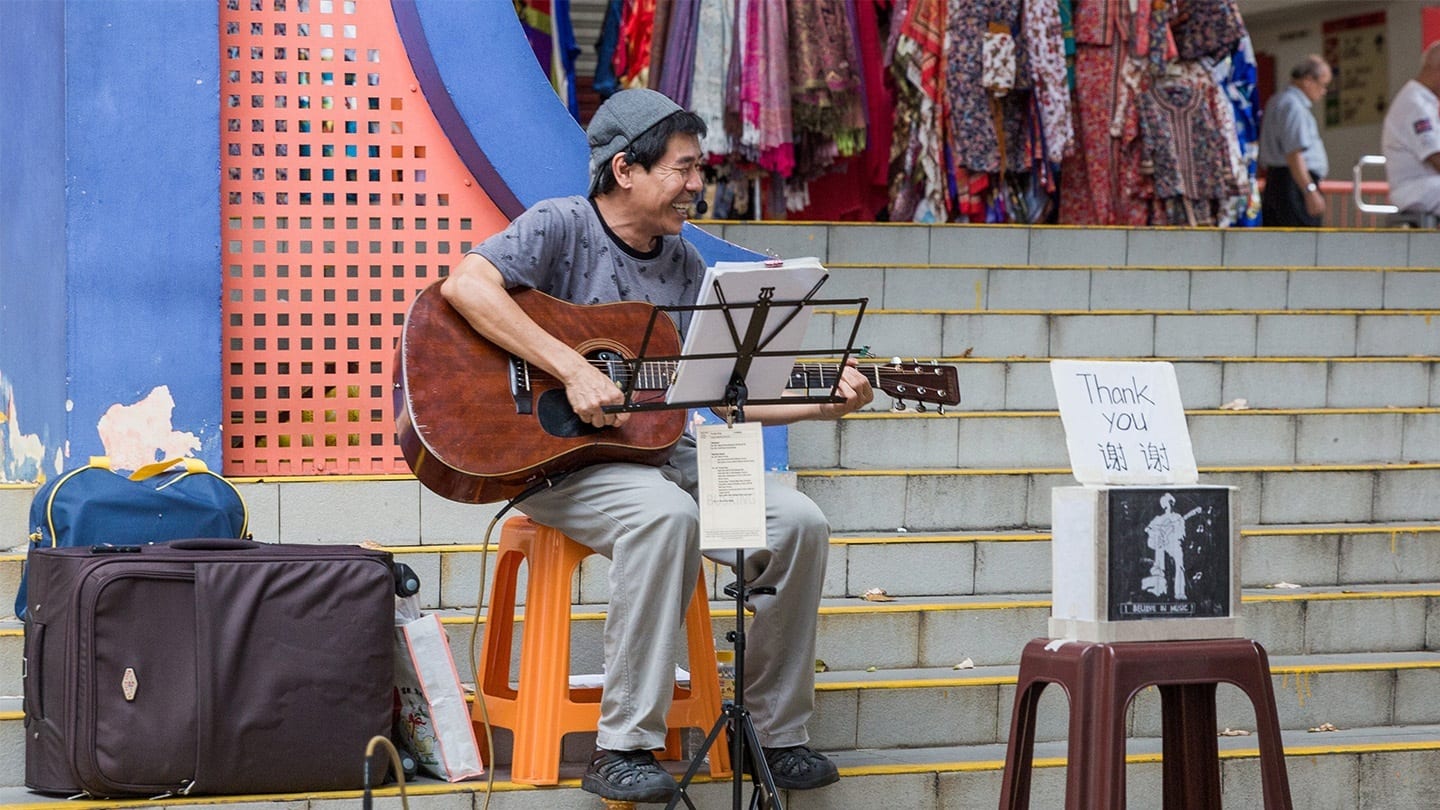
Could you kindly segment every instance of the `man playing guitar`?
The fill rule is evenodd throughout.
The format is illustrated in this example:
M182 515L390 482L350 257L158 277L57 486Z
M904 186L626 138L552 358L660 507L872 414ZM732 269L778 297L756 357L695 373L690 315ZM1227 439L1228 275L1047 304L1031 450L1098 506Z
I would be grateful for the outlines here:
M510 298L513 290L530 287L577 305L639 300L662 306L694 305L705 267L699 253L679 234L702 188L700 138L707 130L702 120L653 90L633 89L615 94L597 111L587 131L592 182L589 195L541 201L466 255L440 289L444 297L481 336L560 381L577 418L596 428L619 428L631 414L604 411L625 401L617 384L577 350L548 332ZM663 748L676 659L672 648L700 569L695 443L685 435L664 465L606 462L583 467L517 504L520 510L611 559L610 600L604 633L605 676L596 750L581 787L613 801L666 802L677 785L650 752ZM747 656L747 702L776 787L795 790L817 788L839 779L834 763L808 747L807 723L813 711L815 635L830 529L818 507L806 495L772 481L766 483L767 549L746 555L747 583L776 591L755 595ZM843 402L746 406L746 418L769 425L812 419L836 419L872 401L871 382L852 365L842 368L837 391Z

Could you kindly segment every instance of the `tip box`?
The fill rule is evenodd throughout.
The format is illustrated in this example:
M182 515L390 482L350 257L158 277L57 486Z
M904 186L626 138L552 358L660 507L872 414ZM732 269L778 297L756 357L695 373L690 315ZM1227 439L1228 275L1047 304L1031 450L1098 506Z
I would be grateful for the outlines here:
M1241 636L1239 559L1236 544L1240 528L1231 486L1060 486L1052 490L1052 563L1053 601L1049 636L1099 642L1182 640Z

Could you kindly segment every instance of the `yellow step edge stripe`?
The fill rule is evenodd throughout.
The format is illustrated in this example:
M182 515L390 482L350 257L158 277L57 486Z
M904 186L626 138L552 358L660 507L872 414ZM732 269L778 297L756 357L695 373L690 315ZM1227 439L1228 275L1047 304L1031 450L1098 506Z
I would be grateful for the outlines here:
M1055 467L1034 467L1030 468L929 468L907 469L802 469L793 471L797 476L812 478L952 476L1015 475L1071 475L1071 469ZM1325 472L1356 472L1423 471L1440 469L1440 462L1398 463L1367 464L1263 465L1220 465L1199 467L1200 473Z
M1184 409L1184 413L1189 416L1293 416L1302 415L1343 416L1347 415L1430 414L1440 413L1440 407L1431 406L1311 408L1252 408L1234 409L1218 408ZM947 410L942 414L932 410L922 413L908 409L904 412L884 411L862 411L845 415L844 420L891 419L911 420L938 417L977 419L1020 418L1059 418L1059 410L1001 410L979 411Z
M883 764L843 767L839 769L842 776L868 776L930 773L1003 771L1004 760L979 760L943 763ZM1384 743L1362 743L1323 745L1287 746L1284 751L1287 757L1291 757L1425 751L1440 750L1440 740L1428 741ZM1257 747L1251 748L1221 750L1218 755L1221 760L1259 759L1260 753ZM1160 762L1163 756L1158 753L1128 754L1125 759L1127 764L1147 764ZM1065 757L1046 757L1033 759L1032 768L1057 768L1066 766Z
M877 679L816 682L816 692L832 692L873 689L959 688L1014 685L1017 681L1017 675L997 675L966 678L959 676L924 678ZM1367 662L1306 665L1270 665L1271 675L1283 677L1329 674L1348 674L1368 672L1390 672L1440 669L1440 660L1426 661Z
M1440 314L1440 310L1427 308L1389 309L1359 308L1271 309L1209 309L1205 310L1181 309L1061 309L871 308L867 307L864 315L919 316L1050 316L1073 317L1077 316L1196 317L1272 316L1295 317L1318 316L1399 316L1430 318ZM842 317L849 317L860 313L856 308L826 308L817 306L814 313Z
M927 603L873 603L855 599L853 604L821 606L819 615L894 614L911 613L941 613L963 611L1045 609L1051 608L1051 599L1036 598L1005 601L984 601L947 604ZM1440 588L1398 591L1247 594L1242 595L1242 603L1329 601L1351 601L1424 598L1440 597ZM606 615L603 611L588 609L571 613L572 621L603 621ZM472 624L474 615L442 615L440 622L450 625ZM711 610L711 618L734 618L734 607L717 607ZM14 627L0 629L0 637L23 637L23 628ZM523 613L517 613L516 621L524 620ZM480 623L486 622L482 615Z
M1314 266L1292 265L1277 266L1267 265L1176 265L1154 266L1146 264L1130 265L1001 264L997 263L975 264L942 262L922 263L892 263L826 262L825 267L830 270L843 269L874 270L1006 270L1120 272L1182 271L1245 272L1261 271L1266 272L1434 272L1440 268L1428 266L1360 266L1330 265Z
M1047 531L987 534L936 534L926 533L862 536L832 536L829 543L842 546L1004 542L1050 542L1052 535ZM1382 527L1357 525L1353 527L1326 525L1241 529L1241 537L1278 537L1387 535L1394 539L1409 535L1440 534L1440 524ZM442 554L498 552L498 545L437 543L425 545L382 545L381 549L396 555ZM7 552L0 555L0 562L23 562L26 558L26 552Z

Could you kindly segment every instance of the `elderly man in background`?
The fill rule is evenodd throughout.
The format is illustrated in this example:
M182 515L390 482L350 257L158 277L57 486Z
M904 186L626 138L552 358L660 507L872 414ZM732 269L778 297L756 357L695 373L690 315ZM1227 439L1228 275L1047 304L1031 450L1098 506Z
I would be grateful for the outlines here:
M1291 85L1271 97L1266 105L1262 119L1259 144L1259 160L1267 168L1266 181L1262 197L1261 225L1275 227L1316 227L1320 225L1325 211L1325 201L1317 186L1328 172L1328 158L1312 108L1314 103L1324 96L1332 79L1331 67L1319 56L1312 54L1291 70Z
M1400 210L1440 215L1440 41L1430 45L1423 53L1420 69L1415 78L1407 81L1391 103L1383 124L1381 145L1386 161L1386 171L1391 202Z

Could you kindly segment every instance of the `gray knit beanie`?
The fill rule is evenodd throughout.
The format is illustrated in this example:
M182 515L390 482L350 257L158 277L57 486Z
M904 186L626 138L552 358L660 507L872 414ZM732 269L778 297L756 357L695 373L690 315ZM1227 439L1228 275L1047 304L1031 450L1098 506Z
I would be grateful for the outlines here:
M625 150L640 136L664 119L677 112L681 112L682 108L663 94L649 89L638 88L619 91L604 102L595 113L587 129L587 138L590 148L590 195L595 193L601 170L615 155Z

